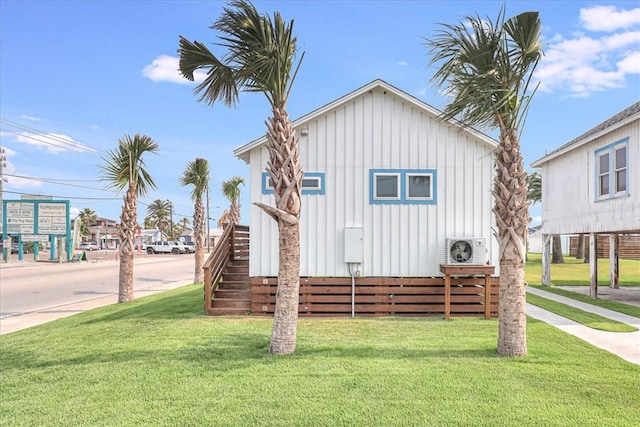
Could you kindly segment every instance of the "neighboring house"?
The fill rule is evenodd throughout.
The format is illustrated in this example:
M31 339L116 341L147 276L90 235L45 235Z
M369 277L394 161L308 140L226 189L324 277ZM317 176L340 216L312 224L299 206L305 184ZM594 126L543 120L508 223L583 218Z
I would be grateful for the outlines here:
M89 240L97 242L99 247L102 249L111 248L111 249L119 247L119 234L118 225L115 220L99 217L98 216L95 223L88 227L91 235Z
M294 121L293 126L300 136L299 153L304 172L300 229L301 249L300 277L350 277L348 261L354 263L359 277L427 277L442 276L439 265L445 263L445 238L485 238L487 246L486 262L498 266L498 246L493 234L494 225L492 187L494 175L494 151L499 142L483 134L454 122L438 120L440 111L381 80L376 80ZM253 204L250 213L250 252L249 275L253 278L278 276L278 231L276 222ZM266 146L267 139L262 137L236 149L233 154L250 165L250 201L274 205L273 191L265 167L269 158Z
M640 233L640 101L533 163L532 167L541 168L542 178L542 234L546 236L556 234L588 234L593 237L603 233L609 235L611 247L618 247L618 234L631 234ZM589 253L591 260L591 294L594 298L597 293L597 277L596 248L591 246ZM611 286L618 286L618 263L615 249L610 256ZM548 255L548 245L543 244L543 283L550 285L548 261L545 265L545 247ZM598 241L595 237L589 240L592 245Z
M134 246L136 247L148 244L155 241L162 241L167 240L167 235L158 229L141 229L136 235L134 239Z

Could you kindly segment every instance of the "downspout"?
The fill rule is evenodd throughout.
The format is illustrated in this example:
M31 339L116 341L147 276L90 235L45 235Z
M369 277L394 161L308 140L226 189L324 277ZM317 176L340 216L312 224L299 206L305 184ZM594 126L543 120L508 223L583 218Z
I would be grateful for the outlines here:
M351 317L354 318L355 316L355 272L352 271L352 263L348 263L348 270L351 277L351 294L352 292L351 299Z

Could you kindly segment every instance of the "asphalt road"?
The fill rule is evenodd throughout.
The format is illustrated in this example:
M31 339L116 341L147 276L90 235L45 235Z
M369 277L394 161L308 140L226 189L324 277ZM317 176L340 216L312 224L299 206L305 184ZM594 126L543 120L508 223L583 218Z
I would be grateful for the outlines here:
M0 263L0 333L4 334L93 308L117 302L118 288L119 264L115 259L115 252L88 253L89 261L62 263L43 261L35 262L26 258L34 255L25 255L25 261L12 260L9 264ZM136 298L153 293L193 283L194 271L194 254L174 255L151 255L141 254L135 257L134 270L134 294Z

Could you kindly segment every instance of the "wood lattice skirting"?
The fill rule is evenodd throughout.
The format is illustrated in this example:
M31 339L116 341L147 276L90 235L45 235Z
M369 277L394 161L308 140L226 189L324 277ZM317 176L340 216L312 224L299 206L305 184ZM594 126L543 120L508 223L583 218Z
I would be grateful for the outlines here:
M355 279L355 315L360 317L371 316L418 316L445 315L445 277L405 278L383 277L368 277ZM331 317L350 316L352 309L351 301L352 293L351 277L333 277L329 278L303 277L300 281L300 294L299 317ZM490 309L485 311L485 277L457 277L451 276L450 281L450 297L449 312L451 316L483 316L487 318L498 316L499 284L499 277L487 277L490 287ZM271 316L274 312L277 278L273 277L251 277L251 314Z

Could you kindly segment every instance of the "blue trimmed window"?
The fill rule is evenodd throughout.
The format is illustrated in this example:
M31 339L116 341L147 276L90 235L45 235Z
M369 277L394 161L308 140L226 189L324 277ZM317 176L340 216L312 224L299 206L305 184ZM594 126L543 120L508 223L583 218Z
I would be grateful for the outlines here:
M370 204L436 204L437 174L436 170L432 169L370 169Z
M628 138L624 139L599 149L595 151L595 200L605 200L617 197L629 196L628 149Z
M317 172L305 172L302 181L302 194L310 194L325 195L325 173ZM274 189L271 180L267 172L262 172L262 194L274 194Z

